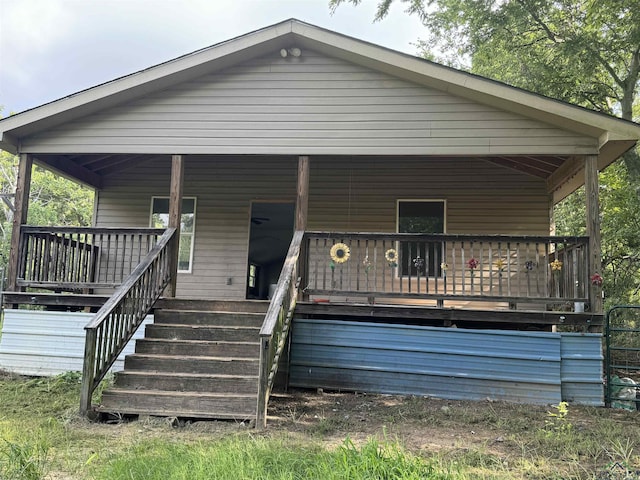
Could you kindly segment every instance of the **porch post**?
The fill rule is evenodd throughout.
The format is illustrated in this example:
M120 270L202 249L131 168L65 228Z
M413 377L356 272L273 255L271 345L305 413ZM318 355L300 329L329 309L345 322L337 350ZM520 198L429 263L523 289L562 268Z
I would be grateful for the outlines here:
M172 248L170 265L171 277L168 293L170 297L175 297L176 291L178 265L180 232L183 189L184 163L182 155L172 155L172 163L170 187L169 210L169 227L176 229Z
M299 156L298 161L297 192L296 202L295 227L296 231L302 230L303 232L307 227L308 210L309 188L309 180L310 176L309 171L309 156ZM307 251L305 238L301 244L297 267L297 272L301 287L298 296L300 300L304 299L304 287L307 283Z
M33 163L32 155L27 154L21 154L19 164L15 197L15 208L13 218L13 223L8 266L8 276L7 291L17 291L17 279L20 260L19 255L20 245L21 229L22 225L26 224L28 211L31 180L31 175Z
M586 232L589 237L589 264L588 277L596 273L602 274L601 241L599 194L598 167L597 165L598 155L588 155L584 157L585 163L585 181L586 203ZM603 313L603 303L601 287L593 285L589 281L591 312L598 314Z
M295 230L305 230L307 226L308 203L309 187L309 156L300 156L298 159L297 195L296 203L296 207Z

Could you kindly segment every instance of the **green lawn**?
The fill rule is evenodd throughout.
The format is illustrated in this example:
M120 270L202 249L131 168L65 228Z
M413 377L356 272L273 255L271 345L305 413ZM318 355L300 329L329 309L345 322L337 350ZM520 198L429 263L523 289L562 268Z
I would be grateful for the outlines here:
M392 479L560 478L639 478L640 418L639 413L580 407L561 408L524 406L485 402L450 402L412 397L407 398L345 394L305 394L274 405L271 414L276 416L265 431L256 431L246 425L233 422L198 422L185 424L169 419L145 418L133 422L94 424L78 416L79 375L71 373L56 377L36 379L0 375L0 477L4 480L21 479L150 479L328 479Z

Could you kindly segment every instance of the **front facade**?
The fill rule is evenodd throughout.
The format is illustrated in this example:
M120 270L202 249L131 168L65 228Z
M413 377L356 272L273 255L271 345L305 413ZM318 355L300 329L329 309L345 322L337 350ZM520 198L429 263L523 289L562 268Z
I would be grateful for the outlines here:
M271 306L263 325L263 335L276 325L284 329L277 343L286 337L293 314L314 318L328 314L352 320L360 315L350 305L413 307L413 323L434 326L532 326L543 328L565 322L591 327L602 322L600 287L589 279L600 273L597 172L615 160L640 138L640 126L562 103L290 20L0 121L1 147L21 154L21 174L12 248L9 304L61 302L46 296L20 293L34 287L85 294L72 302L101 305L100 296L118 295L146 256L163 232L166 228L166 268L154 294L140 301L141 287L132 287L140 312L129 314L143 319L159 296L204 301L266 300ZM28 177L33 161L90 185L98 191L93 231L75 232L30 229L23 225L28 205ZM587 238L553 238L552 206L584 183L588 195ZM152 240L141 240L150 227L159 228ZM548 308L577 311L550 316ZM260 368L279 364L280 352ZM271 388L260 386L259 405Z

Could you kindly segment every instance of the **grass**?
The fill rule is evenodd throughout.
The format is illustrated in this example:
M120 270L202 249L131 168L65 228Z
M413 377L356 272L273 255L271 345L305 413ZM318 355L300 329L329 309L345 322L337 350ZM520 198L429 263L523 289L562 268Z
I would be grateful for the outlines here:
M36 379L0 375L0 476L3 480L78 479L258 479L262 480L299 479L491 479L597 479L640 478L640 438L637 413L585 407L540 407L484 402L449 402L417 397L408 398L329 394L294 398L288 405L280 404L283 414L261 433L232 422L199 422L176 428L167 420L150 418L114 425L92 424L78 416L79 375L71 373L56 377ZM278 414L277 400L272 413Z

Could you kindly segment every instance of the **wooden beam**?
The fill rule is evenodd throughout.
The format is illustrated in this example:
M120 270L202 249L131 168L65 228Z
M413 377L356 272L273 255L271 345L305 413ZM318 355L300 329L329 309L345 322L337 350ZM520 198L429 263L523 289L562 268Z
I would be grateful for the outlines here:
M300 156L298 160L297 194L296 205L296 211L295 230L306 231L307 223L308 210L309 188L309 156Z
M481 310L453 308L435 308L430 306L390 305L341 304L298 302L296 309L296 315L321 315L355 317L370 319L388 318L399 323L411 322L420 323L425 321L438 322L448 321L454 323L459 322L534 325L546 325L599 326L603 325L603 315L590 312L586 313L519 310Z
M588 155L584 157L585 182L586 204L586 231L589 238L589 269L588 273L589 277L596 273L602 275L601 240L600 219L599 192L598 169L598 157L595 155ZM598 314L603 312L602 287L590 284L590 294L591 312Z
M55 157L49 156L38 157L38 161L44 168L48 168L60 173L65 177L69 177L76 182L79 181L97 189L102 189L102 180L101 176L86 168L63 156L57 156Z
M171 255L171 260L170 265L171 277L168 294L169 297L175 297L176 293L179 248L183 187L184 163L182 155L172 155L172 162L169 202L169 228L176 228Z
M13 217L13 224L10 247L10 252L8 268L8 276L7 291L16 291L17 287L17 279L20 260L19 256L21 232L22 225L26 224L28 211L31 182L31 175L33 164L33 159L31 155L27 154L21 154L20 157L15 198L15 211Z
M553 173L547 178L547 189L550 194L563 185L567 181L579 174L580 170L584 167L584 161L579 157L571 157Z

